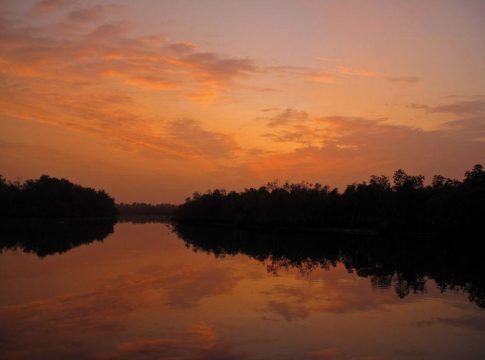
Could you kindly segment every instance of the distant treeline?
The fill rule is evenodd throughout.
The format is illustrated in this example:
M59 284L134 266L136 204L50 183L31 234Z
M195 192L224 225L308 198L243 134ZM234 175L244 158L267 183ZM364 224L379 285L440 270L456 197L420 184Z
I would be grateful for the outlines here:
M116 205L119 217L165 217L167 218L172 216L177 207L176 205L168 204L153 204L139 203L135 202L130 204L122 203Z
M485 172L482 166L477 164L471 170L466 172L463 181L446 178L440 175L434 175L431 185L424 186L424 175L413 176L400 169L393 174L393 185L387 176L371 176L369 182L348 185L343 193L319 184L301 183L280 185L276 182L257 188L251 188L241 192L219 190L209 191L204 194L196 193L177 209L174 217L179 223L194 224L223 224L247 226L271 225L301 227L350 228L387 230L420 231L455 229L475 231L483 226L485 210Z
M82 218L105 217L112 217L116 216L115 200L104 191L85 187L74 184L67 180L55 178L44 175L38 179L22 182L8 182L0 175L0 217L19 218Z

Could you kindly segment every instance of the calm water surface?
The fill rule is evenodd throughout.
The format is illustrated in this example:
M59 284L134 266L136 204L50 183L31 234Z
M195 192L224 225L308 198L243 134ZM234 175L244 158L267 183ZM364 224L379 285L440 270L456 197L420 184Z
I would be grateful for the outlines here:
M80 245L74 242L71 250L42 257L19 250L4 249L0 256L0 358L5 359L335 359L349 360L394 359L485 359L485 312L462 291L440 292L432 279L426 279L421 289L400 297L394 286L378 286L368 278L349 271L341 262L305 269L243 254L215 256L213 251L203 251L181 239L167 224L157 223L140 224L117 223L112 234L103 240Z

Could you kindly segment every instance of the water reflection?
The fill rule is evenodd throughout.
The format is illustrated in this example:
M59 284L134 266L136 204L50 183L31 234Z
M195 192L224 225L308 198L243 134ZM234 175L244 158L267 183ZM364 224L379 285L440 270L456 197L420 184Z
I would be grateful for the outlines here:
M280 234L245 233L203 229L179 229L177 234L166 223L117 223L114 232L102 241L93 241L87 246L74 247L60 255L39 258L36 252L27 253L5 250L0 256L0 359L284 359L334 359L338 360L389 359L482 359L485 354L485 315L482 309L469 302L463 294L450 291L442 293L430 277L432 267L437 278L439 268L425 264L425 257L431 262L452 261L441 250L433 255L426 251L412 255L414 249L431 247L416 239L414 245L377 245L384 240L336 235L324 242L321 235L310 236L309 243L303 234L290 234L287 240ZM408 273L423 280L423 286L403 297L396 296L393 277L412 278ZM393 260L405 255L422 258L407 269L401 264L393 264ZM463 274L455 278L472 282L475 276ZM461 253L455 248L457 264L463 263ZM390 273L394 274L390 281L380 279ZM454 268L449 268L443 276L447 278ZM467 264L470 271L479 265ZM377 279L370 285L369 277ZM381 258L390 255L388 262ZM341 245L335 244L341 236Z
M397 297L404 298L411 292L418 293L426 292L426 279L433 279L441 291L452 290L466 292L470 300L481 307L485 307L485 269L481 243L476 239L426 235L396 235L380 236L367 234L331 233L279 231L245 230L217 227L192 227L176 226L175 230L184 241L195 250L202 250L212 253L217 257L226 255L245 254L260 261L269 261L268 271L275 274L282 268L296 268L303 273L309 273L319 268L328 269L342 263L349 272L355 272L358 276L370 278L372 286L385 289L393 287Z
M0 251L20 249L23 252L35 254L40 257L44 257L50 255L63 253L83 244L88 244L95 241L102 241L109 235L113 233L114 219L94 219L88 220L84 219L50 220L46 219L42 220L33 219L21 220L14 219L10 220L7 219L0 221Z
M176 225L172 228L185 242L195 250L202 250L213 254L217 257L228 255L244 254L262 262L267 262L267 268L270 273L277 274L280 269L294 268L307 274L317 269L328 269L342 263L348 271L354 272L359 276L369 278L373 287L387 289L392 287L398 297L405 298L410 292L421 293L426 292L426 279L434 279L441 291L454 290L467 293L470 300L481 307L485 307L485 268L481 253L481 246L478 239L423 235L409 235L379 236L367 234L351 234L342 232L328 233L267 230L245 230L220 227L195 227ZM114 219L93 219L89 220L13 220L0 222L0 251L19 249L24 252L35 254L40 257L63 253L83 244L104 240L107 236L113 233ZM158 218L123 218L119 222L137 224L165 223Z

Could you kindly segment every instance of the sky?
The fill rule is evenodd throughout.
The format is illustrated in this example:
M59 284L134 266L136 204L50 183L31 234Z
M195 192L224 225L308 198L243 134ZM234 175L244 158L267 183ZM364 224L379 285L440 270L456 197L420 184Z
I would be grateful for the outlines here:
M328 0L182 0L92 1L60 0L22 1L4 0L0 4L0 174L10 180L24 180L46 174L107 191L120 202L181 202L193 193L218 188L237 190L259 186L273 180L327 184L343 190L347 184L366 180L371 174L390 176L399 167L411 174L424 174L429 182L434 173L458 179L475 164L485 162L485 0L376 1Z

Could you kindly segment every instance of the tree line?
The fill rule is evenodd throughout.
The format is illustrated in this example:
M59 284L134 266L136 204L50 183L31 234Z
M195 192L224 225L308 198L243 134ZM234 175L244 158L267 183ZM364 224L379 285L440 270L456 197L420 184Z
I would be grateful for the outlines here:
M132 203L121 203L116 205L119 216L123 218L140 217L168 218L172 216L177 206L172 204L151 204L136 202Z
M273 182L259 188L249 188L241 192L218 190L209 191L203 194L196 193L176 210L174 217L179 223L194 224L224 224L246 226L272 225L298 227L315 227L415 231L442 230L452 229L461 230L477 230L483 226L483 217L485 213L485 172L482 165L477 164L471 170L467 171L462 182L435 174L430 185L424 186L425 177L421 175L413 176L400 169L395 172L391 180L385 176L371 176L369 182L355 183L347 186L343 193L322 184L300 183L283 183Z
M116 216L116 210L114 198L110 196L104 191L81 186L73 183L65 179L60 179L43 175L37 179L26 180L25 182L9 182L0 175L0 217L9 218L77 218L110 217Z

